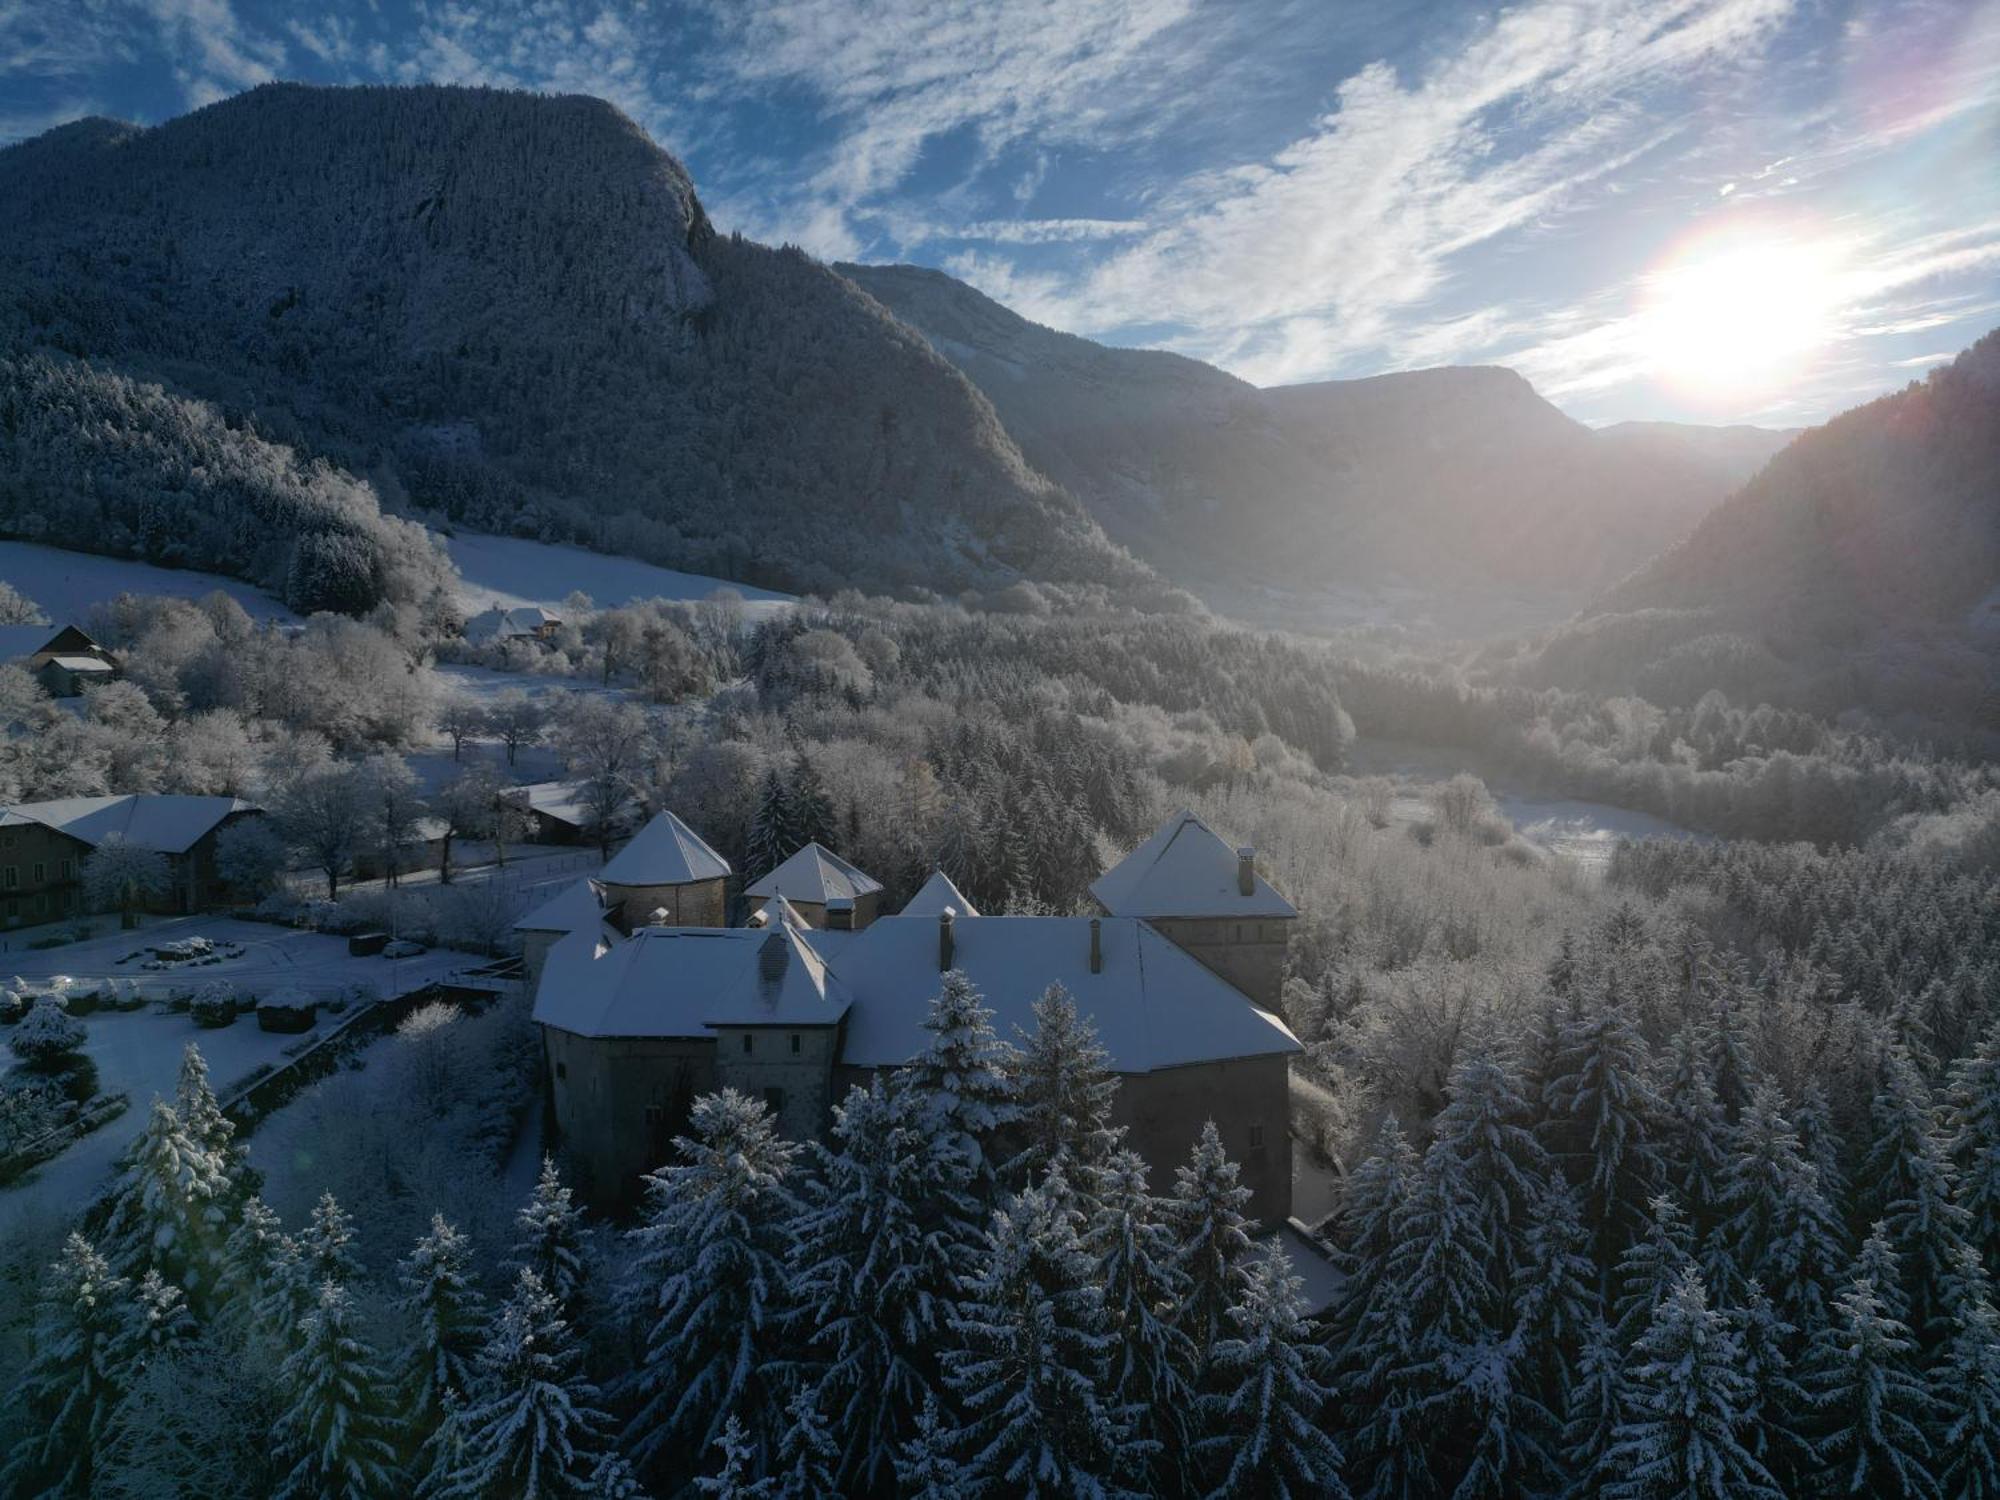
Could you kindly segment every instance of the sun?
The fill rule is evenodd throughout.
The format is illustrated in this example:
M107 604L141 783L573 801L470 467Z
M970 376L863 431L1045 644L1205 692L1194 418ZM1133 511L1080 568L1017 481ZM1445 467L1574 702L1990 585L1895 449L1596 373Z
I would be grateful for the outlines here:
M1657 376L1689 396L1731 399L1777 390L1833 338L1840 279L1837 258L1826 242L1808 236L1712 239L1683 249L1647 276L1641 324L1644 354Z

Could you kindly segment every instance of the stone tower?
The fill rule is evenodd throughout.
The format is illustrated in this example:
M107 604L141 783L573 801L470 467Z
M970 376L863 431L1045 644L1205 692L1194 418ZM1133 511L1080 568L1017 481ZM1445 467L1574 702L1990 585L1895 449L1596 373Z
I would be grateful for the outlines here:
M611 921L625 931L645 925L719 927L724 925L729 864L670 810L656 814L597 874Z

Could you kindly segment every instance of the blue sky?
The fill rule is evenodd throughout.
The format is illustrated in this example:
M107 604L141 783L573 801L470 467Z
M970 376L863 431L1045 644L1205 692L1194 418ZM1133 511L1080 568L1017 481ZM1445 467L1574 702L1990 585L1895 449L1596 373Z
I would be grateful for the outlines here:
M717 224L833 257L914 261L952 271L1036 320L1114 343L1168 346L1267 385L1449 363L1508 363L1583 420L1813 421L1914 378L2000 321L2000 0L1528 0L1506 9L1351 0L627 0L390 0L330 6L257 0L0 0L0 141L89 113L155 123L263 80L478 82L608 96L687 162Z

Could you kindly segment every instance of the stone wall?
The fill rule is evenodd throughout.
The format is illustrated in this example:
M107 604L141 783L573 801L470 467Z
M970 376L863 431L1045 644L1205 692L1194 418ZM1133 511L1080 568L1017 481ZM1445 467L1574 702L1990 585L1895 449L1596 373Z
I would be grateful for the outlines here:
M589 1038L546 1025L542 1028L555 1125L580 1193L596 1207L614 1209L637 1201L640 1176L670 1159L672 1138L686 1131L688 1111L695 1097L716 1088L716 1042L706 1038Z
M881 892L872 892L854 899L854 930L860 930L873 922L879 914ZM793 901L791 906L807 924L816 929L826 929L826 906L821 903Z
M613 917L628 929L647 923L654 911L664 909L667 914L662 926L720 927L725 925L725 880L716 879L679 885L635 886L607 884L605 888L613 903Z
M831 1080L840 1032L838 1026L718 1028L715 1069L717 1087L732 1087L773 1107L781 1132L790 1139L807 1140L819 1136L828 1125L831 1101Z
M1149 925L1267 1010L1282 1015L1280 1006L1291 920L1283 918L1203 918L1150 918Z

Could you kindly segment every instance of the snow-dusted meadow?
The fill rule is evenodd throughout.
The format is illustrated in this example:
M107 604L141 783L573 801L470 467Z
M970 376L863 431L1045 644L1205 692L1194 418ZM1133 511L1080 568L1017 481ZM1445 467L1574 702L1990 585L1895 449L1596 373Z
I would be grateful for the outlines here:
M93 607L125 593L197 600L219 590L235 600L255 620L290 620L296 617L281 601L245 581L205 572L164 568L133 560L87 554L29 542L0 540L0 577L40 605L54 623L81 621Z
M460 597L469 609L539 605L558 611L569 594L583 591L600 609L648 599L699 601L722 589L733 590L743 598L745 617L752 620L783 610L795 602L791 596L710 577L679 572L631 559L567 546L482 534L460 533L447 538L447 549L461 576Z

